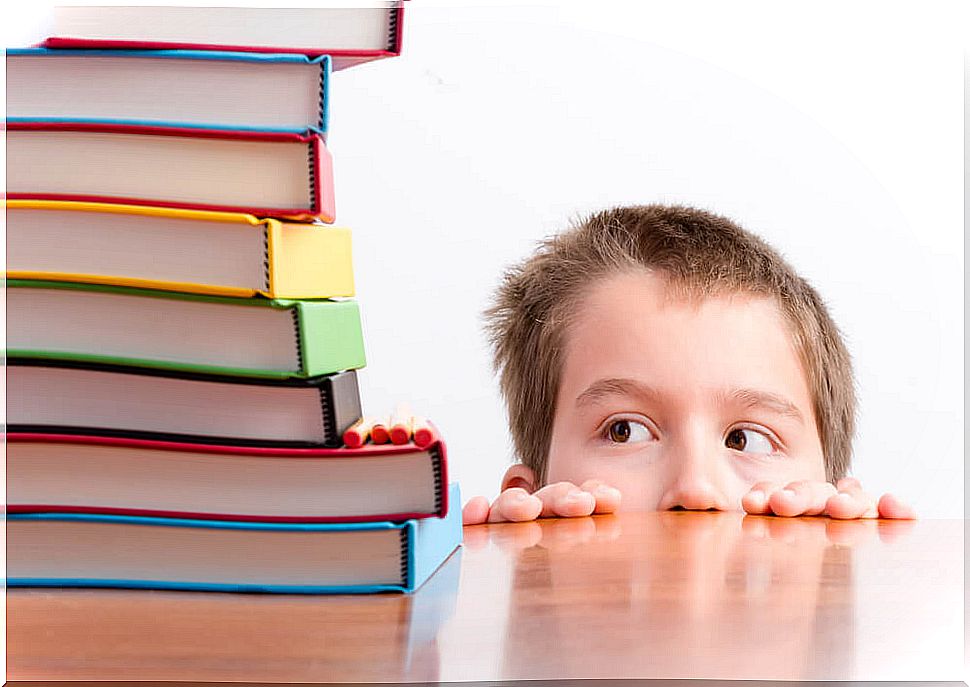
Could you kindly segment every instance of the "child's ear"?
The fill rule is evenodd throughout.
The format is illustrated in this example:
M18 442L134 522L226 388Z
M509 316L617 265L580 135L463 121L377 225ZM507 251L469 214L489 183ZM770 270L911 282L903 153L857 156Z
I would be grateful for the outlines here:
M501 492L511 488L520 487L532 494L535 490L535 486L536 482L535 475L532 469L522 464L516 464L508 468L502 480Z

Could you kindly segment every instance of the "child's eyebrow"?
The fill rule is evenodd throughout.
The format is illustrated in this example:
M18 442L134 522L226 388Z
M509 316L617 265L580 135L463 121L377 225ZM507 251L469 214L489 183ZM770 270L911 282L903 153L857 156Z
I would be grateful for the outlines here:
M576 399L577 407L593 404L605 397L613 395L623 395L636 396L650 401L654 401L660 398L661 394L654 388L632 379L624 378L604 378L591 383Z
M736 402L747 408L761 408L782 415L790 417L804 424L804 418L797 406L783 396L769 392L746 388L730 389L727 393L719 394L720 399Z
M720 402L732 402L747 408L761 408L781 415L790 417L804 424L804 417L796 405L780 394L749 388L734 388L715 395ZM576 398L576 407L594 404L605 397L617 395L635 396L652 402L661 398L662 394L653 387L629 378L603 378L592 383Z

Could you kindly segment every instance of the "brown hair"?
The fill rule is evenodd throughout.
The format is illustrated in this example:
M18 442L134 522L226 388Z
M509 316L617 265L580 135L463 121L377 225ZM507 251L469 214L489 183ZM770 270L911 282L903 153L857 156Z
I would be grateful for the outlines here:
M540 485L544 483L569 318L594 279L635 268L653 270L663 275L677 295L697 299L725 293L750 293L773 298L786 318L807 379L824 456L827 479L833 482L845 476L850 462L856 403L850 357L839 332L817 292L762 240L723 217L690 207L650 205L610 209L590 216L564 233L542 241L534 255L506 271L494 304L485 314L501 390L506 402L511 432L517 457L535 472Z

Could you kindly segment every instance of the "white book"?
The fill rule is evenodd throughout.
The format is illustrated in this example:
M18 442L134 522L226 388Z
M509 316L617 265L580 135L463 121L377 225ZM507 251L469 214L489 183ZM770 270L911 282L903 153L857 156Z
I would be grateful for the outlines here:
M342 7L304 7L296 8L260 7L119 6L63 6L55 8L53 33L46 43L48 47L150 47L238 50L315 55L328 54L334 57L334 69L400 53L403 2L372 2L342 3Z

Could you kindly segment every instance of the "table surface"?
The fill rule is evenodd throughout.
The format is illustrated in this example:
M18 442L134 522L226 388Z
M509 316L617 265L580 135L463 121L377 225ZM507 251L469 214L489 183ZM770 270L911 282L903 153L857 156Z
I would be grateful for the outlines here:
M286 682L475 680L585 678L655 678L925 680L963 680L963 520L837 522L822 518L783 519L730 513L666 512L466 527L464 544L420 591L411 595L336 596L259 595L159 591L10 589L7 593L7 675L9 680L110 680Z

